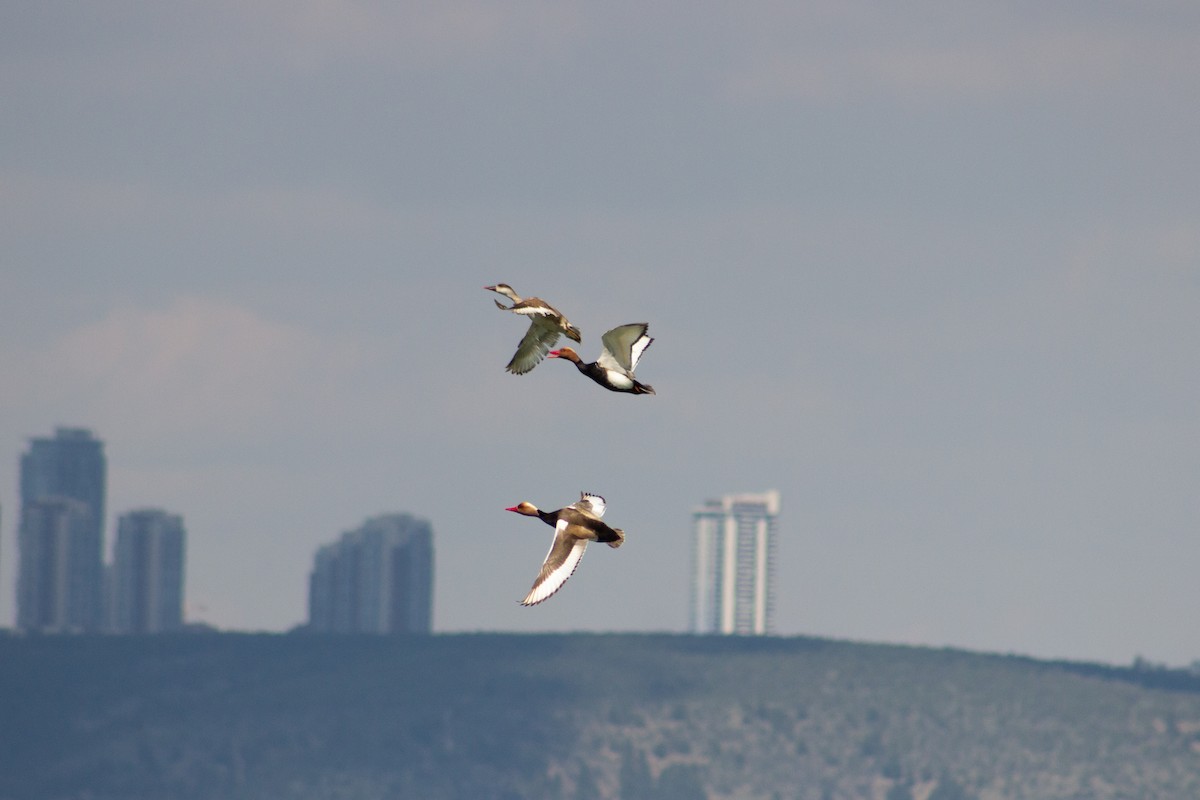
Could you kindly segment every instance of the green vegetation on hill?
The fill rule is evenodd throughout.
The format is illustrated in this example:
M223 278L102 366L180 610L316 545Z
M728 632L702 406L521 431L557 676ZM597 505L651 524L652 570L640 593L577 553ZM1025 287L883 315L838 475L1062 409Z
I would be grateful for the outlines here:
M1176 798L1200 796L1200 680L1180 672L1134 670L937 650L798 639L630 635L453 635L401 637L212 634L170 637L0 637L0 800L267 797L289 800L348 798L604 798L678 800L733 798L876 798L880 800L994 800L998 798Z

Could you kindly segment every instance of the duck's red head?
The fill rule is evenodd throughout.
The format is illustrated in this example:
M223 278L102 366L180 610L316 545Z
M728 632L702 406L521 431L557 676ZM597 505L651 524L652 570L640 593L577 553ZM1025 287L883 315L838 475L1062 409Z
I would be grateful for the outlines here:
M569 347L564 347L559 349L550 351L547 355L552 358L563 358L578 363L580 359L576 351Z

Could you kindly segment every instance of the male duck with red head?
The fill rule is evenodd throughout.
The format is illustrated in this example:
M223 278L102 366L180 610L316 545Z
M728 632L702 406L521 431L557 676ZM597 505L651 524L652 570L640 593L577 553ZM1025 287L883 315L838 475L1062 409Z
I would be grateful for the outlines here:
M580 372L610 391L637 394L655 394L653 387L635 380L634 371L643 353L654 340L647 335L648 323L633 323L616 327L602 335L603 351L596 362L585 363L572 348L566 347L549 352L550 358L562 358L574 363Z
M559 590L577 568L589 541L603 542L614 548L620 547L626 537L623 530L610 527L601 521L607 504L600 495L583 492L579 501L569 506L550 512L542 511L530 502L522 502L505 510L537 518L556 529L554 539L532 588L520 603L524 606L531 606L543 602Z

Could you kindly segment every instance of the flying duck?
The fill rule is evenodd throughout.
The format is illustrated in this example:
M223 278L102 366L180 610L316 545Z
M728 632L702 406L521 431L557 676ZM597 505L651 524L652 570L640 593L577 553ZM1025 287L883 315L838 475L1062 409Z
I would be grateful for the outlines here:
M603 542L616 549L624 542L624 530L612 528L600 521L606 507L605 498L584 491L576 503L553 512L544 512L528 501L506 509L527 516L535 516L555 528L555 536L539 573L526 597L519 602L524 606L531 606L543 602L559 590L577 568L589 541Z
M484 288L501 294L513 301L513 305L506 306L496 299L496 307L529 317L531 322L513 357L506 367L509 372L519 375L529 372L540 362L562 334L577 342L581 342L581 333L562 314L540 298L533 297L523 299L507 284L502 283Z
M638 382L634 376L634 371L643 353L654 340L647 335L648 323L635 323L619 326L608 331L602 336L603 350L596 362L585 364L572 348L566 347L548 352L551 358L564 358L574 363L580 372L611 391L638 394L655 394L654 389L649 385Z

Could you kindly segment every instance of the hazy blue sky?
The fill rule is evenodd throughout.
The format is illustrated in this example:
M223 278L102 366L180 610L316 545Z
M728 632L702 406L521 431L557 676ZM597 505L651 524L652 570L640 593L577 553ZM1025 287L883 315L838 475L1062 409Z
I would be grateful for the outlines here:
M303 621L313 550L378 512L408 511L433 520L437 554L435 628L455 630L682 630L685 626L692 508L719 493L780 489L777 631L1126 662L1136 655L1180 665L1200 652L1200 61L1200 6L1193 2L468 3L314 2L19 3L0 10L0 623L14 618L18 460L27 439L62 425L89 426L108 444L110 543L117 513L153 505L184 515L189 535L188 616L226 628L282 630ZM638 371L657 397L612 395L554 360L519 378L503 371L525 327L481 288L500 280L555 303L585 334L581 354L593 359L607 327L647 320L656 339ZM607 521L628 531L623 549L593 548L561 594L533 610L518 606L547 550L549 528L502 510L522 499L557 509L583 488L608 497Z

